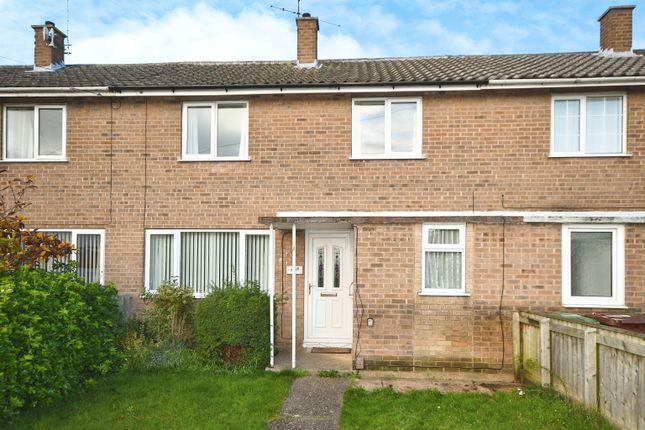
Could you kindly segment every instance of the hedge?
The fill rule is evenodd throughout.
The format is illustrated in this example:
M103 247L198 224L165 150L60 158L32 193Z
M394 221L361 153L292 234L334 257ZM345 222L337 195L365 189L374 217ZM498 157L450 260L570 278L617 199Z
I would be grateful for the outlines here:
M0 273L0 420L16 413L20 407L31 407L58 397L73 389L92 377L107 373L119 365L121 354L119 350L121 317L119 310L116 289L112 286L104 286L94 283L85 285L80 277L71 271L52 273L39 269L24 268L13 272Z
M237 369L244 368L265 368L269 361L270 348L269 327L269 298L268 294L255 285L251 284L243 288L234 285L215 290L198 303L195 316L194 338L197 351L208 361L219 366Z

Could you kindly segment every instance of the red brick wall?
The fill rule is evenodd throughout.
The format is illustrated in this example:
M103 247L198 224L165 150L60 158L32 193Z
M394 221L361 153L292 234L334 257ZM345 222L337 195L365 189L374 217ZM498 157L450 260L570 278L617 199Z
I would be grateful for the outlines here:
M629 7L622 7L610 8L600 19L600 49L605 50L612 49L617 52L622 52L631 51L632 47L632 18L633 6Z
M313 17L300 17L296 19L297 27L297 57L298 63L307 64L313 63L318 59L317 50L318 19Z
M645 91L630 88L627 98L627 147L631 157L549 158L550 122L550 91L489 91L450 93L436 92L423 95L423 160L351 160L351 95L288 96L284 95L249 97L249 162L179 162L181 150L181 98L143 99L75 98L45 101L67 103L67 163L2 163L10 176L36 175L39 188L29 196L33 204L28 211L33 226L55 228L106 228L106 280L115 282L123 293L138 293L143 286L144 228L263 228L257 217L293 210L473 210L489 210L503 210L501 197L504 193L506 209L558 209L635 210L645 208ZM501 283L501 225L468 225L468 285L472 297L442 298L417 296L420 285L420 229L418 225L362 225L359 229L357 268L367 315L376 317L375 328L361 330L361 350L369 363L411 364L436 365L447 362L468 366L496 366L501 363L498 306ZM507 342L510 337L509 318L511 308L555 309L560 307L560 225L507 225L504 314ZM642 227L626 227L626 300L630 308L644 310L645 253ZM276 278L282 264L290 265L290 236L285 236L286 261L281 263L278 232ZM290 314L282 316L281 342L290 339ZM304 242L299 238L299 259L304 255ZM290 276L285 277L285 289L290 292ZM506 366L510 364L510 350L507 346ZM299 291L303 291L302 276L298 278Z

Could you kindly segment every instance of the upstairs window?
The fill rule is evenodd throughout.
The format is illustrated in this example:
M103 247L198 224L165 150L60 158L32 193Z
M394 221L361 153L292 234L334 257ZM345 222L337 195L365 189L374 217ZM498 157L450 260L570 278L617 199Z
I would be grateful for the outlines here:
M247 144L248 140L248 104L244 102L225 102L203 103L184 103L183 113L182 160L243 160L248 158Z
M421 131L422 127L421 102L420 98L371 98L367 99L354 99L353 104L353 143L352 158L367 159L414 158L421 158Z
M4 112L4 132L3 159L7 161L54 161L65 160L65 132L66 114L64 106L44 105L21 105L19 106L6 106Z
M551 156L602 156L621 155L625 154L625 96L620 94L611 95L590 95L554 96L552 102L552 131Z

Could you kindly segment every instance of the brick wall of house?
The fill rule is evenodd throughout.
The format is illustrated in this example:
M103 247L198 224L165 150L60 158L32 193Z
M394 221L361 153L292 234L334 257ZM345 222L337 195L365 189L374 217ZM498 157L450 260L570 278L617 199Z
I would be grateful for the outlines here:
M67 163L2 163L9 176L36 175L39 189L30 194L30 225L45 228L106 228L106 280L115 282L122 293L138 293L143 285L145 228L267 228L257 218L291 210L499 210L503 209L636 210L645 208L645 90L631 88L627 93L627 146L630 157L549 158L551 93L545 90L525 91L434 92L423 95L423 160L351 160L351 95L263 96L249 97L249 162L181 162L181 98L75 98L47 101L67 104ZM444 363L489 366L500 365L500 334L497 310L501 285L501 225L468 224L468 287L471 297L441 298L417 296L420 283L420 224L394 225L360 225L358 229L358 279L366 315L375 317L375 328L362 328L360 348L369 363L409 364L414 355L416 364L432 366ZM505 225L506 250L504 315L507 341L510 337L508 318L511 308L554 309L560 305L560 225ZM626 227L626 301L630 307L643 310L645 277L643 227ZM285 234L286 261L280 261L280 231L276 243L276 277L281 276L281 264L290 265L290 233ZM284 314L279 340L287 343L290 336L290 315ZM299 237L299 259L304 255L304 241ZM290 292L290 276L285 276L285 289ZM510 351L507 347L506 365L510 364ZM299 275L299 292L304 287Z

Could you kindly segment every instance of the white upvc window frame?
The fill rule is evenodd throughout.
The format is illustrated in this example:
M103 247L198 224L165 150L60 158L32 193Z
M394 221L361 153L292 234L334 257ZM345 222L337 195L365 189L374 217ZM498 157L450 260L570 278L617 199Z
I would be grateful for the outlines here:
M361 160L378 159L425 159L422 154L423 138L422 132L423 128L423 106L421 97L363 97L352 99L352 154L351 159ZM385 143L384 154L363 155L360 141L361 127L357 110L357 103L364 102L373 102L382 100L385 104L385 125L384 129L385 137ZM417 104L417 139L412 152L391 152L391 103L414 102Z
M593 308L624 308L624 284L625 272L624 239L625 235L624 230L624 225L594 224L564 224L562 227L562 264L561 268L562 274L562 304L566 307ZM612 232L612 297L572 296L571 291L571 232Z
M627 152L627 94L624 92L609 92L595 93L555 94L551 96L551 114L550 118L551 122L550 131L550 152L549 157L555 158L562 157L610 157L631 156ZM587 114L586 103L588 97L622 97L622 110L623 114L622 123L622 147L620 152L601 154L590 154L586 153L586 130ZM580 136L580 151L576 152L555 152L555 102L563 100L577 100L580 104L580 120L579 124Z
M62 232L71 232L71 243L76 249L77 245L77 239L78 235L99 235L101 243L99 260L100 276L100 284L104 285L105 281L105 249L106 245L105 240L105 229L86 229L64 228L38 228L39 232L51 233ZM77 253L73 252L70 257L70 261L77 261Z
M246 235L265 235L270 238L271 234L271 230L256 229L258 230L248 229L147 229L145 233L145 291L155 294L156 290L150 290L150 239L152 235L173 235L173 260L171 274L171 279L176 281L181 285L180 267L181 269L181 233L239 233L239 245L238 250L239 254L238 281L243 285L246 280ZM192 295L196 298L204 298L208 293L194 293ZM269 276L273 276L270 272ZM269 260L269 267L271 263Z
M3 145L2 154L2 161L7 162L56 162L67 161L66 155L67 119L66 104L44 104L22 103L20 104L6 104L3 108L3 126L2 141ZM13 108L34 108L34 125L33 148L34 158L7 158L7 151L8 143L7 110ZM62 146L61 155L57 156L39 156L39 109L62 109Z
M182 106L182 138L181 161L248 161L249 121L249 103L245 100L231 100L227 101L203 102L184 102ZM218 107L228 105L238 105L242 103L245 107L242 124L242 140L240 144L240 152L238 156L217 156L217 123ZM188 124L188 109L192 107L211 107L211 154L188 154L186 150L187 148Z
M422 225L421 268L421 287L419 295L428 296L469 296L466 290L466 224L462 223L425 223ZM425 287L425 275L426 271L425 262L425 256L426 252L448 252L461 253L461 289L433 289ZM459 244L428 244L427 239L428 231L435 229L447 229L459 231Z

